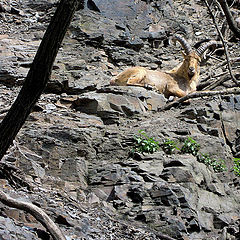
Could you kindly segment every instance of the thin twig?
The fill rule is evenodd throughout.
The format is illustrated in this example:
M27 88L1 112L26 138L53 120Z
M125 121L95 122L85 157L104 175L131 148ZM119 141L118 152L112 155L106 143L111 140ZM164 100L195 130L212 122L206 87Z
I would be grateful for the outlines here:
M234 5L236 0L233 0L232 4L229 6L232 7Z
M219 79L214 82L207 87L202 90L211 90L220 85L221 84L225 83L226 81L231 80L231 77L228 77L227 75L227 77Z
M235 21L231 12L228 6L228 4L226 0L217 0L217 1L221 6L221 8L223 11L227 21L230 29L234 34L237 38L240 38L240 28L238 28L236 21Z
M195 98L208 96L212 96L222 94L220 95L233 94L240 94L240 88L238 87L234 87L236 88L225 89L227 90L211 91L202 91L191 93L181 98L180 98L173 102L169 103L162 107L158 109L158 111L162 111L170 109L172 107L176 106L181 103L189 99Z
M228 69L231 77L234 82L238 86L240 86L240 83L237 81L232 72L231 63L230 65L229 55L227 47L227 45L219 28L214 15L213 14L209 5L207 1L208 0L204 0L205 3L208 9L209 13L212 18L214 24L219 36L221 41L222 41L223 45L226 58L227 62Z
M208 81L210 82L208 82L209 84L200 90L211 90L223 83L229 80L231 80L231 77L227 76L228 77L218 79L213 82ZM227 75L228 72L222 72L224 73L214 76L214 78L220 77L226 75Z
M221 59L210 55L209 58L211 58L222 63L224 61Z
M229 72L227 71L221 73L220 74L214 75L213 76L211 75L208 76L199 84L197 89L200 90L205 90L210 86L213 84L212 81L213 77L214 79L225 75Z
M202 89L208 86L212 82L208 81L210 78L216 78L226 74L229 71L218 74L220 75L215 75L213 76L209 75L205 78L200 81L202 82L198 85L198 89L200 90L204 90ZM223 65L227 65L227 61L225 59L225 61L215 66L214 66L212 71L213 71L219 68L225 66ZM240 57L237 57L229 59L230 63L232 64L236 62L239 62L240 61Z
M211 84L205 88L204 87L203 91L207 90L211 90L218 86L224 82L231 79L232 78L223 78L219 79Z
M238 61L240 61L240 57L236 57L234 58L230 58L228 59L230 63L240 62ZM215 69L216 69L227 64L227 60L224 61L215 67Z

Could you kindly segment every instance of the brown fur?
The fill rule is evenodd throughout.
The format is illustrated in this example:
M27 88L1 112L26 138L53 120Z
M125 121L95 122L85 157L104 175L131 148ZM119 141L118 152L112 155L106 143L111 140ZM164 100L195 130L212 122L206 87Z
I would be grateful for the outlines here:
M129 85L142 86L146 86L150 85L161 93L163 93L166 97L173 96L182 97L188 94L188 93L196 91L196 87L198 82L200 71L199 62L200 64L201 58L193 51L187 55L183 53L184 61L178 66L169 71L164 72L153 70L149 70L143 67L132 67L127 69L119 74L110 81L110 85L117 85L124 86Z

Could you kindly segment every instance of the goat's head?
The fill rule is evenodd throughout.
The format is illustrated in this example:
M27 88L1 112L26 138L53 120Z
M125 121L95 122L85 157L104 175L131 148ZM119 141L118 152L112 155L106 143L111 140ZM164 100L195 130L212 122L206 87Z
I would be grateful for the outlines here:
M189 43L181 36L177 34L173 37L174 38L172 40L175 44L177 40L182 46L184 50L184 52L182 52L184 59L183 65L183 69L185 69L188 79L191 80L197 73L199 76L200 72L200 65L201 59L205 51L209 48L214 45L215 45L216 47L217 43L216 41L210 41L206 43L201 46L196 50L193 50Z
M187 54L183 52L184 60L183 64L187 70L187 74L190 81L194 75L201 73L200 72L200 67L201 57L198 56L195 51L192 51L188 54Z

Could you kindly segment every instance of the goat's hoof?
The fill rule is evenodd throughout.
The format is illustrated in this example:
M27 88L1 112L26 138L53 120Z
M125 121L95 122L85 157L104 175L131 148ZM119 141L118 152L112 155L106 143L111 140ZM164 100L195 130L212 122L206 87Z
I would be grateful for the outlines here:
M191 103L191 99L189 99L184 101L181 103L184 105L190 105Z
M172 102L176 100L177 98L173 96L171 96L168 98L168 102Z
M154 88L152 85L146 84L143 86L148 90L153 90Z

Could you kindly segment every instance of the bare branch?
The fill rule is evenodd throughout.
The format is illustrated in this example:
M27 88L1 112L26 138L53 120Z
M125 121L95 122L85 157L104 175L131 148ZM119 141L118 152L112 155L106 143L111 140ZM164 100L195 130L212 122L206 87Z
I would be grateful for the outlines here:
M204 0L205 3L209 11L209 13L212 18L213 22L215 26L219 36L223 44L224 50L226 57L228 69L231 77L234 82L238 86L240 86L240 83L237 81L232 72L231 63L230 65L229 55L227 47L227 45L219 28L216 21L214 14L213 14L209 5L207 1L208 0ZM220 1L219 2L220 4Z
M227 74L229 72L227 71L221 73L220 74L212 75L207 76L197 87L198 90L206 90L213 84L212 79L215 78L223 76Z
M213 75L211 75L211 72L208 76L201 80L200 84L198 84L197 89L200 90L207 90L213 83L212 84L212 79L215 78L220 77L227 74L230 71L225 71L219 74ZM226 60L224 61L219 64L214 66L213 69L217 69L225 65L227 65L227 61ZM233 64L240 61L240 57L235 57L237 58L232 58L230 59L230 63ZM216 82L220 81L221 80L217 80ZM225 80L225 78L223 82L221 82L222 84ZM230 79L226 79L226 82L228 80Z
M66 239L59 228L44 211L40 208L31 203L25 202L18 200L16 200L10 197L6 194L4 192L0 191L0 201L10 207L11 207L26 211L27 212L34 216L37 220L43 224L43 225L49 232L53 238L55 240L66 240Z
M240 88L238 87L234 87L236 88L225 89L227 90L213 91L201 91L192 93L185 96L176 100L176 101L169 103L162 107L163 108L158 109L158 111L162 111L170 109L172 107L174 107L183 102L189 99L201 97L210 96L218 95L235 94L240 94Z
M226 0L217 0L221 6L222 9L226 17L229 27L236 36L236 37L240 38L240 29L238 28L236 23L231 13L227 3Z
M226 77L223 77L215 81L210 84L208 84L210 85L206 87L204 88L202 89L204 90L211 90L215 88L221 84L225 83L227 81L232 79L228 76L224 76Z

